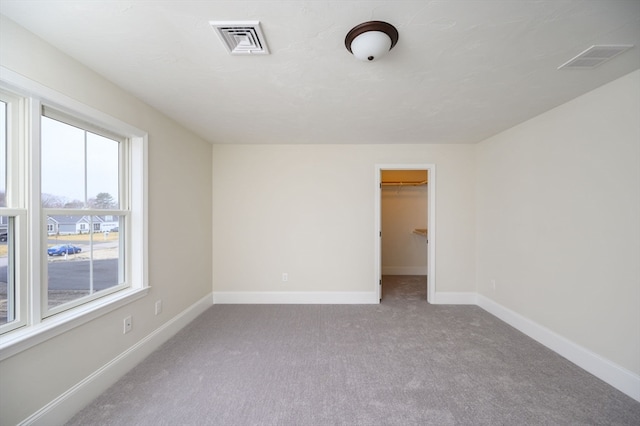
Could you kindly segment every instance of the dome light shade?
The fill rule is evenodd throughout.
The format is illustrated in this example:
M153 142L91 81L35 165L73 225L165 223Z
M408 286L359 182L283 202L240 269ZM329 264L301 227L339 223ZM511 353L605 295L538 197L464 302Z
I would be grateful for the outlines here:
M345 47L358 59L364 61L373 61L378 59L386 54L394 47L398 40L398 33L395 27L385 22L379 21L371 21L359 25L353 28L347 35L345 39Z
M356 58L363 61L372 61L381 57L389 51L391 47L391 40L386 33L375 31L371 31L363 33L354 39L351 45L351 51Z

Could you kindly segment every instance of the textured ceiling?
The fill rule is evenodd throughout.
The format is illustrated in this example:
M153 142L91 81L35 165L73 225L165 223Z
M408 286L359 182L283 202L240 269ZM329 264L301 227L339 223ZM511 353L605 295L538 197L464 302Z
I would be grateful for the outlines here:
M213 143L476 143L640 67L640 1L603 0L413 1L58 1L0 0L0 12ZM387 56L373 63L356 61L343 46L346 33L354 26L367 20L382 20L394 24L401 34L398 44ZM210 20L260 20L271 54L264 56L230 56L209 24ZM634 48L594 70L557 70L558 66L594 44L635 44Z

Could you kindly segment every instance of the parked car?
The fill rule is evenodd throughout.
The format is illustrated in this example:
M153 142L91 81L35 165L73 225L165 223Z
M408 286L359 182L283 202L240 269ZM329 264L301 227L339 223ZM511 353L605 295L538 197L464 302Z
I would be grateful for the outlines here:
M8 240L8 236L7 232L3 232L5 233L0 233L0 242L6 242Z
M81 248L70 244L66 244L64 245L58 245L50 247L47 251L49 256L61 256L67 254L75 254L81 252Z

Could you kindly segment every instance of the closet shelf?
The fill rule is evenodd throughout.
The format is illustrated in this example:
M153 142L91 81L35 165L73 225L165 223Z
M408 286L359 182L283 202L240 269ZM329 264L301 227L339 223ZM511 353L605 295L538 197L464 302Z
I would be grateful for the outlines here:
M417 228L413 230L413 233L427 237L427 229L425 228Z

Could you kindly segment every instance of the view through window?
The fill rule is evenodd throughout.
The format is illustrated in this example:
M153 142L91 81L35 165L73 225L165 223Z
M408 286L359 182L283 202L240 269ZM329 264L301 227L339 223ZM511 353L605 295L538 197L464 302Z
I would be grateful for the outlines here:
M92 320L96 312L102 314L148 295L147 272L146 184L147 134L140 129L9 72L0 83L0 349L24 350L68 329ZM54 316L58 320L42 324Z
M122 142L65 122L43 116L41 124L41 180L42 206L47 220L47 309L52 309L114 287L124 282L124 263L122 258L123 240L124 212L120 211L120 189L121 173L120 160Z

